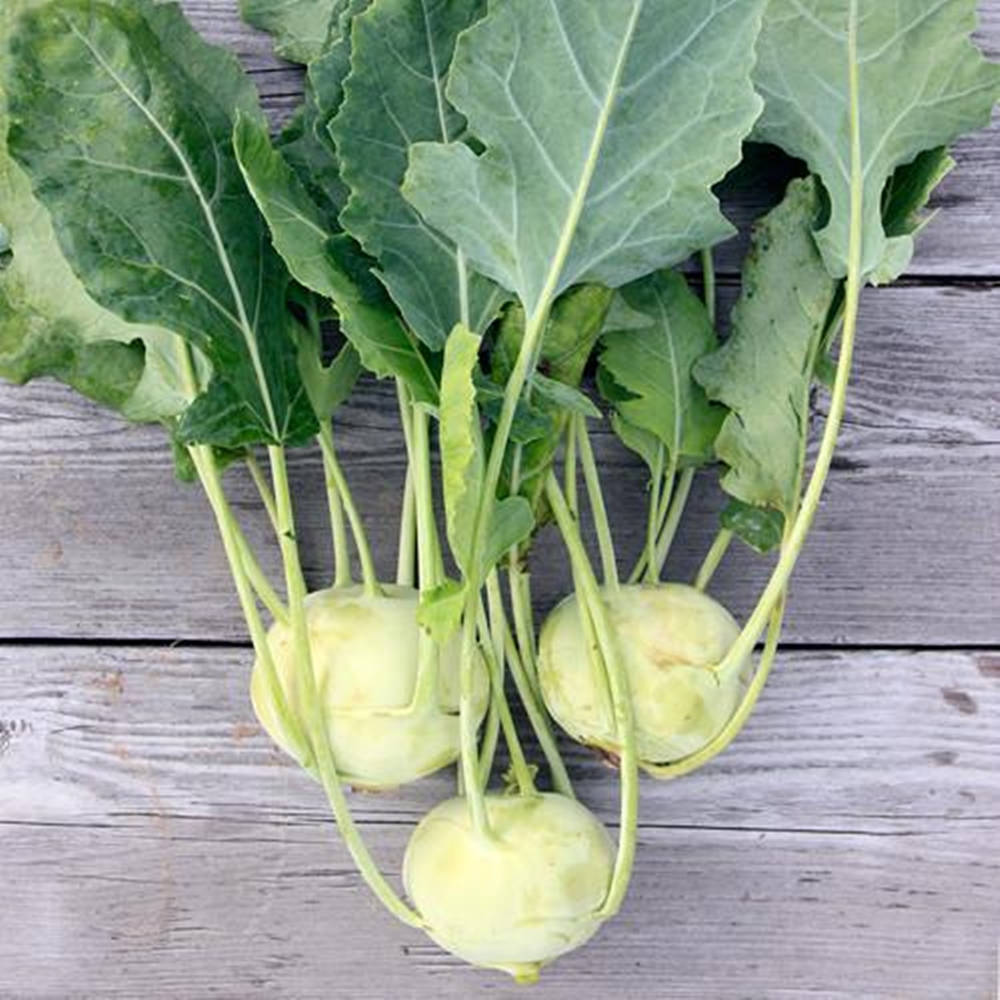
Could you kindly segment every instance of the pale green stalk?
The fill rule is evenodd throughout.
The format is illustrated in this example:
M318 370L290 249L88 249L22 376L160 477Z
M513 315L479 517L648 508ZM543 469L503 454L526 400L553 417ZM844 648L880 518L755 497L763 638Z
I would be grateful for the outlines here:
M638 756L632 703L627 674L618 651L616 637L576 523L566 503L554 473L550 472L546 481L546 495L581 585L580 596L593 617L596 638L607 672L617 733L622 745L620 766L621 796L619 842L615 864L606 899L597 912L601 918L612 916L619 910L628 888L635 857L638 817Z
M280 543L285 573L293 635L294 656L300 678L307 717L307 726L321 781L344 841L363 878L377 897L390 912L407 925L424 928L423 918L403 901L382 875L363 840L353 820L333 757L313 667L305 608L306 588L299 557L284 450L279 446L270 446L268 450L274 483Z

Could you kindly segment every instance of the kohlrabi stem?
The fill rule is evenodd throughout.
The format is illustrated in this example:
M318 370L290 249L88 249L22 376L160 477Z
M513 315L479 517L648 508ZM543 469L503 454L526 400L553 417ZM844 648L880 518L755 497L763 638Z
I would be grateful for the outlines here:
M556 791L571 798L576 798L567 770L560 754L545 711L540 707L536 692L532 690L520 654L506 622L504 640L507 660L517 691L550 771L553 785Z
M498 743L500 726L500 718L497 700L492 695L492 677L491 679L491 694L487 716L484 724L478 766L480 785L484 788L488 787L489 780L493 767ZM459 795L464 787L464 780L459 783ZM461 777L461 768L458 773Z
M416 527L415 494L412 467L408 466L405 480L400 522L397 561L396 584L402 587L414 587L416 583Z
M471 597L466 599L461 634L459 718L460 750L460 769L463 780L463 792L469 805L473 826L479 835L488 838L492 836L486 809L482 783L480 779L476 735L477 723L475 707L474 670L477 660L478 650L476 634L480 601L478 592L474 592Z
M736 710L719 733L707 744L692 755L668 764L658 765L643 764L643 770L660 779L676 778L690 773L699 768L725 750L739 734L753 710L767 680L776 657L785 607L785 595L783 595L771 613L765 645L753 678Z
M686 506L690 493L695 473L695 468L691 467L683 470L678 478L676 487L668 509L666 518L657 541L655 578L659 580Z
M275 620L288 625L288 611L280 597L274 589L261 567L251 546L238 522L233 519L231 523L235 542L239 551L241 564L256 594Z
M431 471L430 424L429 414L422 405L414 405L412 413L413 437L413 467L416 504L419 577L421 590L433 588L440 584L445 577L438 528L435 514Z
M513 562L508 565L508 585L515 632L520 658L529 687L536 699L540 698L540 690L537 674L537 655L530 587L530 575L522 570L519 564Z
M398 408L407 457L407 469L404 490L403 504L401 514L397 561L397 584L415 586L416 582L417 511L415 477L415 463L413 447L413 415L411 399L403 381L397 378L396 385Z
M576 428L571 418L568 423L565 439L564 472L564 492L568 508L574 518L579 518L577 441Z
M327 475L340 500L347 517L359 556L365 593L369 596L375 596L380 593L380 589L369 544L363 523L336 455L333 439L332 429L328 421L321 421L318 438Z
M702 249L700 256L703 277L704 295L704 300L708 317L714 327L716 321L717 305L716 280L712 248Z
M695 578L694 587L700 591L705 591L724 557L729 549L734 537L733 531L722 527L717 534Z
M647 582L655 582L656 549L660 520L661 491L664 487L665 446L658 442L650 482L650 492L648 504L645 554L645 574ZM672 479L677 467L671 460L671 473L670 482L666 484L666 498L670 497L672 490ZM630 583L636 582L630 578Z
M850 219L847 274L843 326L835 381L831 394L829 411L816 460L798 513L788 533L779 558L756 606L733 645L716 669L721 672L744 660L753 648L786 588L816 514L834 454L845 410L856 336L862 283L863 215L863 173L860 124L860 107L857 56L857 6L850 4L848 40L849 56L848 72L850 95L851 178Z
M589 435L585 417L580 414L572 418L576 426L576 436L578 444L580 464L582 468L601 558L604 583L612 592L617 592L620 587L615 550L598 471Z
M597 640L607 673L612 695L612 705L617 734L621 742L620 780L621 792L619 843L613 874L606 898L597 913L603 918L611 916L618 911L627 891L635 856L638 815L638 759L633 710L627 674L618 651L616 637L576 522L570 511L554 474L550 470L546 482L546 495L582 588L580 596L592 615Z
M296 666L300 679L309 735L321 780L342 837L363 878L377 897L389 911L406 924L420 928L424 926L422 918L405 903L385 879L368 850L353 820L333 758L323 711L313 670L305 607L306 587L300 561L284 449L273 445L268 448L274 485L281 551L286 578Z
M494 571L487 580L491 629L500 636L501 654L506 660L517 691L550 771L555 789L570 797L575 797L568 774L552 733L542 702L536 679L529 673L526 663L526 650L516 644L504 608L497 576ZM525 592L509 572L509 576L512 605L523 600ZM527 629L528 633L528 655L534 656L534 631L530 623L530 608L529 604Z
M480 628L485 630L489 637L487 660L492 680L492 694L496 702L499 716L519 793L526 796L535 794L536 790L531 769L528 765L513 719L506 696L504 674L504 636L506 624L498 578L495 569L487 578L487 597L490 609L489 621L480 604Z
M532 368L551 305L550 297L546 297L545 302L527 322L518 356L507 383L473 521L468 561L469 567L479 567L497 491L504 458L517 406ZM463 612L460 670L460 723L461 769L474 827L483 836L491 836L482 788L478 781L478 757L476 745L473 674L476 651L476 621L482 586L485 582L478 569L472 569L465 582L467 592Z
M332 584L336 587L348 587L352 582L350 556L343 504L331 457L334 453L332 446L332 432L324 419L320 421L320 427L317 437L320 446L323 465L325 490L327 498L331 534L334 571Z
M265 475L252 451L248 450L245 456L245 463L268 515L271 525L277 534L277 521L273 494Z
M288 736L294 756L301 761L307 761L310 755L308 742L296 715L291 709L281 684L249 579L246 572L235 530L236 522L225 496L214 454L210 447L194 445L188 448L205 493L214 513L241 607L268 694L282 729Z

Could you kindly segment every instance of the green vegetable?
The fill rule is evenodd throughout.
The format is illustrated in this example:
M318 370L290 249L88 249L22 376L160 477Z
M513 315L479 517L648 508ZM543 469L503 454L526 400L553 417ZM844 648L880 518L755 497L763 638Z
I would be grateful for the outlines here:
M391 789L438 770L458 758L458 648L453 640L431 662L421 665L418 659L417 592L409 588L384 587L379 595L371 596L359 587L342 587L311 593L305 601L312 663L334 761L343 780L356 788ZM299 708L305 695L300 681L291 627L279 622L270 629L268 643L287 701ZM295 757L298 747L285 729L280 711L271 698L260 659L254 665L251 693L256 714L275 742ZM481 718L486 708L488 681L481 662L476 675L475 701ZM313 773L316 769L311 756L299 761Z
M182 475L199 480L213 511L255 652L250 691L259 719L275 741L320 784L362 878L391 913L465 959L533 980L543 965L584 943L624 902L637 850L639 769L669 779L699 768L731 743L751 713L776 657L791 576L818 508L846 404L862 286L894 280L906 267L933 188L953 165L946 146L963 131L985 123L1000 91L1000 71L973 47L974 0L860 6L859 0L494 0L244 0L246 17L275 34L278 53L306 62L304 103L274 137L234 56L202 42L173 5L152 0L8 0L0 14L0 373L16 382L50 374L130 418L164 423ZM336 446L340 410L365 375L394 380L406 454L394 583L384 583ZM712 246L732 233L712 189L739 160L747 137L779 144L810 169L756 226L726 339L718 336ZM377 866L352 818L345 785L388 790L454 762L461 794L432 810L413 833L402 868L408 903ZM624 583L588 421L603 418L650 469L645 546ZM330 513L330 586L308 595L288 469L291 449L318 447ZM693 586L662 580L698 469L716 461L728 500ZM617 845L576 797L551 721L620 762ZM762 594L741 626L707 591L735 536L776 557ZM550 519L565 545L574 588L536 635L530 577ZM284 573L273 583L226 495L235 464L256 484ZM826 387L831 400L810 470L810 398ZM695 252L701 257L703 302L672 268ZM494 784L502 739L510 766ZM597 543L599 573L584 540L589 527ZM534 740L522 745L518 705Z
M524 983L536 980L541 966L588 941L602 923L596 915L609 887L614 849L603 826L585 807L563 795L547 794L525 797L488 796L486 805L493 838L481 838L472 825L465 800L457 797L442 803L424 817L409 840L402 874L407 891L427 921L429 935L443 947L474 964L502 969Z

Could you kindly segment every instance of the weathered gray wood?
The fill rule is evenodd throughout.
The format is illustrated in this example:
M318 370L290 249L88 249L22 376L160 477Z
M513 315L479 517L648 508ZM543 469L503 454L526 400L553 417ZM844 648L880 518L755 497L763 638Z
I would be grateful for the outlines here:
M837 468L797 575L788 620L788 639L813 643L945 644L1000 643L1000 442L996 391L1000 381L1000 289L912 287L879 290L867 296L856 378ZM159 428L130 428L57 386L39 384L26 388L0 387L0 535L5 539L0 589L0 636L239 639L245 636L207 505L196 488L173 482L167 445ZM339 419L339 440L346 468L365 512L383 573L392 571L403 455L392 391L369 383ZM598 442L616 534L624 558L641 545L644 474L619 445L601 433ZM325 507L317 459L309 452L295 466L303 545L312 582L319 586L329 571ZM671 569L680 579L690 575L710 542L720 498L711 472L702 476L680 536ZM738 612L751 606L766 568L764 560L741 550L722 566L715 589ZM538 546L534 560L539 607L549 607L568 587L564 558L551 534ZM249 486L234 475L234 496L256 540L273 554L267 527Z
M953 176L944 182L935 198L935 204L946 211L924 231L910 274L928 276L1000 276L995 221L1000 215L1000 172L997 168L1000 143L1000 118L989 131L961 140L954 151L960 166ZM301 70L274 58L269 37L238 22L236 0L184 0L183 6L201 32L214 41L237 51L257 82L265 106L275 121L283 121L298 106L301 90ZM748 224L779 197L783 184L778 177L768 185L769 190L756 190L731 192L724 200L726 211L742 234L718 250L718 266L725 271L737 272L745 249ZM995 58L1000 51L1000 0L980 0L981 20L979 40L986 52Z
M357 998L515 996L515 988L497 975L469 971L376 909L329 824L317 786L284 762L255 725L247 698L245 653L239 650L0 648L0 996L7 998L268 996ZM995 654L858 652L785 656L744 736L721 760L680 783L644 782L639 868L625 910L588 948L548 970L541 997L706 997L975 998L991 996L1000 905L1000 862L991 847L1000 831L1000 789L995 722L1000 706L1000 661ZM395 873L415 817L451 791L451 779L440 775L394 797L354 797L365 830L389 872ZM571 763L581 797L613 823L616 783L604 766L577 750Z

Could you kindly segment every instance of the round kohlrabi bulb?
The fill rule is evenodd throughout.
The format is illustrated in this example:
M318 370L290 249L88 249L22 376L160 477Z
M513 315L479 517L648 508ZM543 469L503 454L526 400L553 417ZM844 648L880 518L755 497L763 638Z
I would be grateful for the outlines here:
M744 663L719 676L707 668L719 663L739 634L739 626L723 605L687 584L623 585L617 593L602 593L628 679L635 721L639 759L645 764L666 764L698 752L719 732L733 714L744 691ZM621 751L607 682L601 664L588 655L588 646L575 594L562 602L549 616L540 635L539 682L548 710L566 732L580 742L617 755Z
M310 593L305 602L313 670L334 761L342 779L355 787L375 790L395 787L429 774L454 761L459 755L459 720L458 716L460 649L458 636L439 650L437 682L417 697L419 630L416 617L420 595L411 588L383 585L379 595L366 594L359 586L336 588ZM308 713L303 694L302 665L296 661L291 627L278 622L268 632L268 643L286 700L294 707L304 729ZM276 743L293 754L293 741L280 721L267 685L264 668L258 658L254 666L250 693L258 719ZM478 658L475 664L475 706L477 721L481 721L488 699L488 679L484 663ZM315 760L300 760L301 764L316 776Z
M402 874L407 891L434 942L472 964L500 969L527 983L536 980L541 966L588 941L602 923L597 913L607 895L614 863L614 850L606 830L596 817L577 801L555 793L524 796L486 795L490 837L475 830L466 798L445 800L422 819L409 841Z

